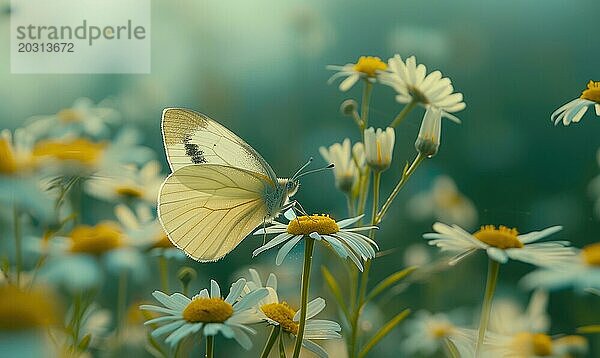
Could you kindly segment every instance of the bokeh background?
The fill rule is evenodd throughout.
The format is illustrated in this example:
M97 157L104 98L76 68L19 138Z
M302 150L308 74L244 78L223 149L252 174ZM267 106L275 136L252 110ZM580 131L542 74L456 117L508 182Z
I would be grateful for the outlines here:
M525 232L560 224L565 229L556 236L580 246L598 240L600 221L594 214L594 199L588 185L599 172L597 157L600 122L591 112L578 124L554 127L548 117L556 108L579 95L589 79L599 80L598 18L600 2L593 0L434 1L201 1L152 1L152 73L147 75L10 75L8 34L10 10L9 1L0 1L0 127L14 129L31 116L55 113L81 96L99 102L108 98L121 113L124 121L137 127L143 134L143 144L154 149L167 172L160 132L160 114L164 107L183 106L203 112L237 133L261 153L282 178L291 175L310 155L320 158L318 148L346 138L360 139L352 121L338 113L339 104L346 98L360 99L359 85L345 94L326 82L331 74L324 66L354 62L361 54L387 58L397 53L403 56L416 55L418 61L451 77L456 90L463 93L468 107L459 114L463 124L444 123L440 153L421 167L398 198L381 228L378 238L387 255L377 260L372 276L374 280L405 266L405 248L422 242L421 235L430 230L435 218L414 220L406 203L417 193L430 188L435 177L442 174L452 177L463 194L473 200L479 215L478 223L514 226ZM426 280L385 298L385 305L373 308L373 322L407 307L437 311L478 308L485 283L485 261L481 254L450 270L439 272ZM224 260L210 264L186 263L199 271L198 287L206 285L210 277L227 283L248 265L260 265L263 271L280 270L292 292L300 287L301 248L296 249L282 268L273 269L273 256L252 259L250 253L263 239L249 238ZM598 297L577 294L568 290L552 294L549 309L552 316L552 332L572 332L575 326L600 322ZM343 194L334 190L332 175L325 173L304 178L297 198L309 212L330 213L339 219L347 215ZM396 132L395 166L383 175L383 192L388 194L401 172L403 162L412 158L422 110L416 110ZM391 88L376 85L373 97L371 123L384 128L400 109ZM498 295L513 296L525 303L529 294L518 287L518 279L532 267L514 262L502 267ZM86 197L83 221L112 216L112 206ZM395 356L400 329L385 339L375 352L381 357ZM146 299L154 287L149 283L135 294ZM317 275L314 291L328 297ZM326 254L319 251L316 260L324 260ZM431 247L427 252L434 257L439 253ZM600 354L597 341L594 353Z

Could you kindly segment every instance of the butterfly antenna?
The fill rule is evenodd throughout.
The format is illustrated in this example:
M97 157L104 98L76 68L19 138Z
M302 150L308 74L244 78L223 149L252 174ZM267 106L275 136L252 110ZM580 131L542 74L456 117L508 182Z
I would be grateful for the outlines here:
M334 168L334 164L332 163L330 163L330 164L324 167L308 171L298 175L293 178L294 179L299 179L299 178L304 176L310 174L326 170Z
M310 157L306 163L299 168L291 178L292 180L297 178L301 171L305 169L306 167L310 165L313 160L313 157Z

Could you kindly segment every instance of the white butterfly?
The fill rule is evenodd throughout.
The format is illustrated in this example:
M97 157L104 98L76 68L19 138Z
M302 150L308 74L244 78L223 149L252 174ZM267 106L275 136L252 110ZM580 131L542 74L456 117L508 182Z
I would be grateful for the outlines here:
M305 164L291 179L278 179L269 164L249 145L226 128L204 115L191 110L179 108L166 108L162 115L162 134L167 157L172 173L167 177L160 190L158 201L158 211L159 219L171 242L194 259L200 261L216 261L231 251L258 226L272 220L286 208L295 204L288 199L295 194L299 186L298 177L312 172L299 173L310 163Z

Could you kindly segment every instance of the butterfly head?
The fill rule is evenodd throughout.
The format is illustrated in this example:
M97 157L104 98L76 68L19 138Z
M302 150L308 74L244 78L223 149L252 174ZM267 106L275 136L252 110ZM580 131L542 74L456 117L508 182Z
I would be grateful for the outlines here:
M300 185L299 181L295 179L289 179L285 184L285 188L287 196L287 197L291 197L296 194Z

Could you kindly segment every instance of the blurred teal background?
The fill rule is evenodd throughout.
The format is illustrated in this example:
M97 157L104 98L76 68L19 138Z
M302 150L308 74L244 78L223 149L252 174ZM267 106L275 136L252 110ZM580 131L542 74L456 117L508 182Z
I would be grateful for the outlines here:
M464 94L467 108L458 114L463 124L444 123L440 153L421 167L383 221L378 239L383 250L396 249L375 264L373 279L402 268L403 249L422 240L420 235L431 230L432 221L410 221L405 202L417 192L428 188L437 174L449 175L478 208L480 224L504 224L525 232L561 224L565 230L556 236L580 246L598 240L600 222L594 215L588 184L599 172L596 156L599 145L600 122L590 110L579 124L555 127L550 121L550 113L579 94L590 79L599 80L598 19L600 4L598 0L432 1L187 1L152 1L152 73L148 75L10 75L7 10L0 14L0 118L3 128L16 128L32 115L55 113L82 96L98 102L109 97L125 118L143 130L144 144L154 148L165 165L160 133L160 114L164 107L183 106L203 112L226 126L256 148L282 177L288 176L311 155L319 158L318 147L360 137L351 120L339 114L339 104L346 98L360 99L359 85L346 94L326 82L331 74L324 66L354 62L361 54L387 58L397 53L405 57L413 55L431 71L437 68L452 79L455 89ZM485 259L480 255L390 298L384 312L396 312L405 307L444 311L457 307L479 307L485 279ZM575 326L599 322L598 297L582 296L566 291L551 294L552 332L572 332ZM309 212L327 212L338 218L347 216L344 196L333 189L333 179L328 173L306 177L297 197ZM401 172L402 164L414 156L413 145L423 111L419 108L396 132L395 166L383 175L383 192L388 194ZM205 284L210 276L225 282L241 267L256 263L249 255L262 239L250 237L233 253L215 264L196 265ZM401 108L389 87L375 86L370 124L384 128ZM518 263L502 266L498 295L515 295L525 302L528 294L517 287L517 280L532 267ZM89 216L112 216L112 210L89 199ZM383 356L394 356L394 338L388 337L377 351ZM302 248L290 257L287 266L301 267ZM257 261L271 265L274 257L264 256ZM8 1L0 4L8 10Z

